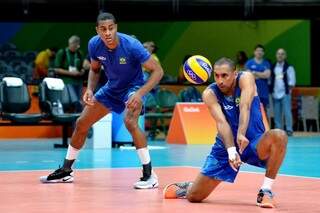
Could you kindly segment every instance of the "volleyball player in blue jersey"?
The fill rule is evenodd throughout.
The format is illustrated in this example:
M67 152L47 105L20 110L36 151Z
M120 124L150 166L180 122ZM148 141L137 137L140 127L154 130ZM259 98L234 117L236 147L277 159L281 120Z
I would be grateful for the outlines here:
M93 124L104 116L112 111L119 113L125 111L125 124L131 135L143 168L143 174L139 181L134 184L134 188L140 189L153 188L158 187L158 179L156 175L152 170L150 157L145 136L138 126L138 118L141 113L143 106L143 98L152 88L156 86L162 77L163 71L158 62L153 59L148 52L138 40L128 35L117 32L117 23L115 17L109 13L102 13L97 17L96 30L98 35L91 38L88 45L89 53L91 60L91 68L89 73L88 86L83 98L86 105L80 117L77 121L75 130L73 133L63 166L48 176L41 177L40 179L43 183L62 182L73 182L74 178L73 174L72 165L77 157L80 150L84 144L87 133L89 129ZM98 81L101 65L109 81L94 94L93 93ZM141 65L152 72L148 81L144 83Z
M203 93L203 98L217 124L218 133L215 144L213 146L200 173L194 182L187 182L170 184L165 187L164 194L164 198L182 198L186 197L190 202L200 202L204 199L223 181L234 182L241 164L243 162L259 167L266 168L264 181L258 193L257 204L262 207L275 207L271 188L286 153L287 137L284 131L277 129L266 131L263 122L260 106L260 101L257 92L254 76L248 72L237 72L233 61L227 58L223 58L214 63L214 71L215 83L211 84Z

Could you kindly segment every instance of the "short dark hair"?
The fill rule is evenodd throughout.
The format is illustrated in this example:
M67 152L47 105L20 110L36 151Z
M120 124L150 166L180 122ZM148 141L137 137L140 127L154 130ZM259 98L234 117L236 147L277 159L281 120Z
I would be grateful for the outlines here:
M254 49L255 50L258 48L263 48L261 49L265 50L264 46L261 44L257 44Z
M229 66L231 68L232 68L233 71L236 70L235 62L229 58L223 57L219 59L214 63L214 66L220 66L225 64Z
M113 14L105 12L100 13L97 17L96 24L96 26L98 26L100 21L111 20L116 24L117 23L115 18Z

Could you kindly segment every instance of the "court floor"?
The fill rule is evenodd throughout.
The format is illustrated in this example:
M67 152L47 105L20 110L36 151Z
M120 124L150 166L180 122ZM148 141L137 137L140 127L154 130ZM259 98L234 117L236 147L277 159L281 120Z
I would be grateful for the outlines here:
M0 141L0 212L183 212L187 211L200 212L320 212L320 205L318 199L320 195L320 169L318 165L320 158L320 137L313 136L311 137L290 137L287 155L280 171L280 175L274 185L274 190L276 194L277 208L272 210L261 209L255 206L256 193L263 180L263 170L247 165L243 165L235 184L222 183L218 188L205 202L198 204L189 203L185 200L162 200L162 190L166 184L178 181L193 180L210 150L210 145L169 145L162 141L153 142L149 143L153 164L160 180L159 190L133 190L132 185L140 175L139 161L134 149L130 146L117 149L94 149L86 148L82 150L76 165L77 170L74 184L40 184L38 178L61 165L66 152L66 149L52 149L54 143L60 139L40 140Z

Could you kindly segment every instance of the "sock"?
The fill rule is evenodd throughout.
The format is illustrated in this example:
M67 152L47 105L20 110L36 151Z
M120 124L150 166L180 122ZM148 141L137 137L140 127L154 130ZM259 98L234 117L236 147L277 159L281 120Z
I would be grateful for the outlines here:
M73 160L77 159L77 157L79 153L80 150L79 150L75 148L70 145L69 144L66 156L67 161L68 160Z
M262 184L261 189L271 190L274 180L275 179L273 179L266 177L264 179L263 186Z
M137 149L137 151L140 161L142 165L146 165L146 164L150 163L151 159L150 161L150 157L148 149L146 147L144 148Z
M71 169L72 166L79 153L80 150L74 148L70 145L68 146L68 150L66 156L66 157L63 164L63 168L67 169Z

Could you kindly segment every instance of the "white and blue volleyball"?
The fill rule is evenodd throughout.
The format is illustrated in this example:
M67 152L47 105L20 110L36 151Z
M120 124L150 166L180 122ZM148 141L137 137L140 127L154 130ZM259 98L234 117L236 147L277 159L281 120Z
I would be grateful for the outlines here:
M201 84L205 82L210 78L212 71L212 66L209 60L206 58L202 56L199 55L195 55L191 57L186 61L185 62L183 68L185 78L190 82L194 84Z

